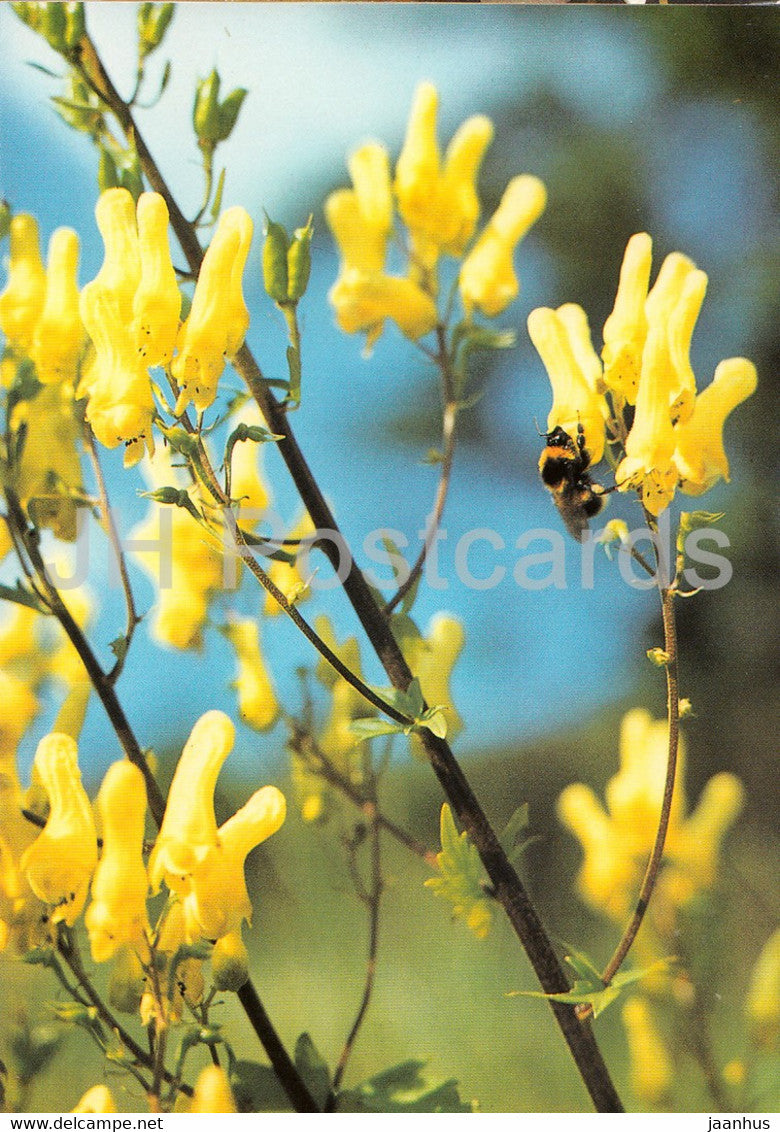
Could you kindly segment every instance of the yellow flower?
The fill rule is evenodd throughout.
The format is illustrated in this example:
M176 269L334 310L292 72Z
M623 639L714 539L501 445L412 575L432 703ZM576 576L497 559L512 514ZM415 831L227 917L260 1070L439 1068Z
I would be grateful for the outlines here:
M354 190L338 190L329 196L325 205L326 219L341 252L342 260L339 277L329 293L339 327L347 333L367 332L367 346L373 345L381 334L385 319L392 318L406 336L416 341L435 326L437 316L434 300L412 280L386 274L384 270L387 242L392 223L388 159L386 152L378 143L369 143L352 155L349 164Z
M81 298L81 316L95 347L95 357L83 385L89 398L86 411L86 417L100 443L109 449L125 443L125 466L133 466L143 457L145 447L151 456L154 450L152 427L154 401L145 361L138 352L131 321L123 314L122 307L110 291L98 286L96 281L84 288Z
M460 257L471 239L480 213L480 205L475 184L483 156L493 136L493 125L485 116L473 116L462 124L449 145L442 170L436 131L438 96L435 86L426 82L417 88L409 120L404 146L397 162L395 184L399 212L411 232L414 252L426 269L433 267L440 252Z
M750 983L745 1002L745 1011L754 1039L761 1045L767 1047L776 1046L780 1032L780 927L770 936L758 957L751 973Z
M237 1108L224 1068L214 1065L204 1067L197 1080L189 1110L192 1113L237 1113Z
M95 210L96 221L104 244L104 261L95 279L84 288L84 292L97 291L109 296L123 326L128 329L132 324L134 299L141 277L141 264L135 206L132 195L124 188L112 188L102 193L98 200Z
M0 668L0 701L3 705L3 710L0 716L0 772L9 773L12 769L15 775L15 758L18 744L39 711L39 703L29 683L13 673Z
M147 924L146 902L148 882L142 855L146 804L146 790L143 776L138 767L125 760L115 763L108 769L97 797L97 805L102 823L103 850L92 883L92 901L85 914L85 924L89 933L92 956L96 962L103 962L113 957L120 945L142 942Z
M96 1085L89 1089L71 1112L76 1113L113 1113L117 1112L110 1089L103 1085Z
M647 317L645 311L652 260L652 239L646 232L631 236L626 246L613 310L604 325L602 358L604 362L604 380L607 387L617 393L629 404L635 403L642 365L642 357L647 331Z
M665 324L653 323L649 329L643 355L642 372L636 399L636 409L633 423L625 444L626 455L616 470L616 482L620 492L635 488L639 493L643 506L652 516L658 516L669 504L673 498L678 478L672 459L675 447L675 438L669 410L670 382L669 356Z
M138 200L137 209L138 243L140 258L140 281L133 300L134 328L138 352L147 366L167 365L171 360L179 328L179 318L182 301L170 255L168 240L168 210L163 197L156 193L142 193Z
M82 785L77 759L77 745L69 735L53 733L41 739L34 760L35 769L49 797L50 811L45 828L22 855L20 866L35 894L43 901L53 907L52 921L72 925L83 907L87 894L89 882L97 861L97 843L91 805Z
M211 597L223 587L223 553L219 533L201 524L184 508L151 502L149 514L132 532L132 542L149 544L135 548L133 554L152 580L157 590L157 602L151 633L160 644L181 650L201 648ZM144 464L144 475L152 488L181 485L177 469L172 468L168 449L159 449L154 458ZM194 487L190 493L196 506L201 502Z
M255 621L247 619L230 621L225 629L225 634L235 650L238 663L238 676L233 685L237 692L239 712L243 721L256 730L265 731L272 727L278 717L279 707L269 673L260 649L259 628Z
M180 415L191 400L200 413L213 403L226 359L232 358L242 345L249 325L249 314L243 297L242 279L253 231L252 220L243 208L237 206L227 210L221 215L214 235L204 257L195 290L190 314L180 329L177 341L177 354L170 369L181 389L174 412Z
M76 540L78 508L76 500L83 494L80 450L81 426L74 410L73 394L68 382L46 385L32 398L17 405L13 415L13 426L16 431L24 426L25 434L18 474L17 491L31 519L37 526L50 529L57 538L70 542Z
M708 490L720 479L729 480L729 466L723 444L723 429L726 417L739 404L755 391L757 378L755 366L747 359L736 358L723 361L717 367L712 383L696 397L691 417L684 423L679 423L675 429L676 448L673 457L680 479L680 489L687 494L698 495Z
M20 865L22 856L38 834L38 828L23 816L22 810L25 800L17 777L15 765L0 768L0 952L8 950L21 955L44 940L45 930L43 919L44 906L33 893Z
M171 890L183 895L191 890L193 874L217 847L217 827L214 812L214 791L220 770L233 746L235 730L231 721L224 713L214 710L206 713L196 722L179 760L169 791L163 822L150 857L148 870L151 887L157 892L163 879Z
M528 317L529 335L546 368L553 390L553 404L546 423L548 432L559 426L573 439L577 438L579 427L583 430L586 450L592 463L597 463L603 455L605 439L605 423L608 413L606 402L600 391L601 368L592 346L585 312L571 303L556 310L537 307Z
M514 178L509 182L498 208L464 261L460 271L459 284L462 301L468 315L478 308L485 316L492 318L500 314L519 293L519 283L514 271L513 258L516 245L542 213L546 202L546 191L542 182L533 176L523 175Z
M10 221L10 256L8 285L0 296L0 326L10 347L17 353L29 354L33 341L34 333L44 307L46 292L46 275L39 248L38 224L32 216L20 213Z
M606 786L606 812L588 786L573 783L562 792L558 805L559 817L581 841L585 855L578 881L579 890L588 903L619 921L625 917L636 894L656 834L666 774L668 746L667 721L653 721L648 713L636 708L623 718L620 742L620 770ZM718 773L707 783L696 809L687 817L683 781L685 752L680 742L677 774L664 855L665 866L655 892L654 905L674 909L687 903L699 892L709 889L715 883L720 843L741 809L743 791L739 780L730 774Z
M227 935L240 933L243 920L251 921L252 911L244 875L245 860L250 851L277 831L283 823L286 815L286 802L283 794L274 786L265 786L254 793L247 803L220 827L215 846L194 869L190 890L182 897L188 933L192 936L199 935L207 939L218 939Z
M45 302L34 332L31 353L36 369L38 380L45 384L65 382L75 383L78 363L85 341L85 331L79 314L78 269L79 243L77 234L69 228L60 228L52 235L48 249Z
M667 1097L675 1076L673 1065L665 1043L657 1027L646 998L634 996L623 1005L622 1016L628 1040L631 1068L631 1080L633 1089L638 1099L653 1105L658 1105Z

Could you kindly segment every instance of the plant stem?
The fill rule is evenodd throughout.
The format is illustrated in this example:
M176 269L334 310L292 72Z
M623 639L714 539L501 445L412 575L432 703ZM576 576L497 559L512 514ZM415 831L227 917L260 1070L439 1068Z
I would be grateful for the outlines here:
M639 930L650 901L660 869L670 817L675 781L679 741L679 698L676 621L674 608L675 590L674 584L664 587L659 584L661 598L664 635L664 649L666 656L667 707L669 728L667 766L661 809L654 844L647 865L634 912L613 955L601 975L605 986L609 985L624 961Z

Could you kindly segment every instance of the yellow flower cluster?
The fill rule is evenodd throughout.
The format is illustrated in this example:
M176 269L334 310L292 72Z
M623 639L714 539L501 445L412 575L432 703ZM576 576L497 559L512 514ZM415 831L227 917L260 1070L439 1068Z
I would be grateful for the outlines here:
M532 310L528 320L529 334L547 370L553 389L553 405L548 418L548 432L559 426L573 438L581 427L592 465L604 454L605 428L613 416L605 394L611 395L615 421L622 420L625 406L633 406L633 420L625 442L625 456L616 470L618 490L638 490L644 508L655 517L669 505L677 488L688 494L701 495L722 478L729 479L729 467L723 445L723 427L728 414L756 389L755 365L743 358L728 359L718 364L712 383L698 395L689 356L692 333L706 292L707 276L678 251L667 256L650 290L652 240L646 233L638 233L627 244L613 311L604 325L601 359L594 349L585 312L575 304Z
M461 259L472 241L481 212L476 182L482 159L494 133L491 122L482 115L468 118L455 134L442 161L436 134L438 95L432 83L422 83L416 91L403 148L391 183L389 154L379 142L369 142L351 154L348 164L353 187L332 192L325 205L326 218L342 254L341 271L330 293L338 325L347 333L366 332L368 348L381 336L385 320L392 319L406 336L416 341L437 326L436 267L442 253ZM518 292L512 261L515 246L541 213L545 203L545 188L535 177L523 176L512 180L495 214L461 265L460 282L462 301L468 315L477 309L491 318L501 313ZM404 277L386 272L387 247L392 234L394 202L408 232L408 271Z
M588 786L574 783L564 790L558 801L559 817L581 841L585 856L578 880L579 892L590 905L622 923L635 898L655 837L665 781L668 746L667 722L652 720L648 712L635 708L623 718L620 739L620 771L606 784L606 811ZM715 883L721 841L742 808L743 786L735 776L723 771L708 781L694 812L688 815L683 785L685 747L680 743L676 789L673 798L662 870L653 902L657 913L680 907Z
M91 804L82 784L75 739L61 732L43 737L35 754L33 777L49 808L42 831L23 817L23 796L12 761L3 759L0 776L0 950L12 943L22 952L44 940L46 922L73 925L83 910L94 962L116 961L109 995L117 1009L139 1009L146 1023L158 1016L166 1022L180 1018L184 1002L197 1003L203 992L202 961L191 957L178 964L175 980L169 979L175 999L165 1002L152 984L163 985L159 978L144 985L150 962L159 970L173 962L182 945L204 939L216 941L212 956L212 974L217 988L235 990L247 980L248 958L241 936L242 923L253 915L244 877L244 863L249 852L281 827L285 817L285 798L276 787L266 785L218 829L214 813L214 789L221 766L232 748L234 731L230 719L216 710L201 716L186 744L171 784L164 819L147 865L143 862L146 792L142 771L125 759L110 765L96 797L102 848L100 854ZM155 930L148 923L147 900L165 882L172 896Z

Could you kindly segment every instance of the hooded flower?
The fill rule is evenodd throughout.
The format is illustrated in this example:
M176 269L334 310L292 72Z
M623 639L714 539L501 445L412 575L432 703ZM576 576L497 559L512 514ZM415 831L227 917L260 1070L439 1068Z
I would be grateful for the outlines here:
M189 315L180 330L177 341L177 353L170 368L181 389L175 411L179 415L191 401L201 413L213 403L226 359L232 358L242 345L249 325L249 315L243 296L242 279L253 231L252 220L243 208L236 206L225 211L220 217L215 233L203 259Z
M488 318L497 317L519 293L519 285L513 263L515 247L543 212L546 202L546 191L542 182L534 176L522 175L514 178L509 182L498 208L464 261L460 271L459 284L462 301L467 314L478 308Z
M689 419L675 428L676 447L673 458L680 480L681 491L695 496L704 493L720 479L729 480L729 466L723 443L723 428L727 417L732 410L755 391L757 380L756 367L747 359L736 358L723 361L717 367L712 383L697 396Z
M622 1018L628 1041L631 1067L631 1081L633 1089L638 1099L652 1105L660 1104L668 1094L675 1076L673 1063L665 1043L658 1029L647 1001L644 997L633 996L623 1005Z
M140 281L133 299L133 325L137 350L147 366L167 365L171 359L179 327L179 318L182 301L170 255L168 240L168 209L162 196L156 193L142 193L138 200L137 209L138 243L140 262Z
M0 298L0 326L10 347L17 353L28 355L32 346L35 330L44 307L46 292L46 272L41 258L37 223L31 215L19 214L10 221L10 254L8 283Z
M142 856L146 805L146 790L143 776L139 768L124 759L113 764L106 773L97 798L97 805L102 823L103 850L92 883L92 902L85 913L85 922L90 938L92 957L97 962L103 962L113 957L120 945L142 942L147 925L146 902L148 882Z
M238 675L233 684L237 694L239 710L242 720L255 730L264 731L272 727L279 715L279 706L267 667L260 648L259 627L255 621L247 619L230 621L225 629L225 634L235 651L238 664Z
M399 212L411 233L414 257L427 269L434 267L440 251L455 256L461 256L473 235L480 212L476 181L484 154L493 137L493 124L483 115L471 117L462 124L451 141L442 166L436 133L438 94L432 83L424 82L416 90L404 144L396 166L395 188Z
M60 228L54 232L49 243L47 263L45 302L34 332L31 353L38 379L44 384L68 383L75 384L78 363L85 343L85 331L79 312L78 269L79 243L77 234L69 228Z
M547 432L560 427L573 439L581 426L591 463L597 463L603 455L608 408L601 391L601 367L592 345L585 311L573 304L567 304L556 311L549 308L536 308L528 317L529 335L546 368L553 390L553 404L548 417Z
M559 817L580 839L585 855L577 884L586 902L619 921L625 917L636 894L656 833L666 775L668 732L666 721L653 721L648 713L638 708L624 716L620 742L620 771L607 783L605 811L589 787L575 783L564 790L559 799ZM676 908L688 903L696 893L713 887L721 841L741 809L743 789L739 780L729 773L718 773L707 783L696 809L688 816L682 780L684 769L684 748L681 743L678 759L678 772L664 854L665 867L656 890L655 905Z
M45 828L22 855L20 866L35 894L43 901L53 907L52 919L72 926L83 907L87 894L89 882L97 862L97 840L90 802L82 785L77 759L77 745L71 737L60 733L53 733L41 739L36 752L34 765L40 781L48 794L50 811Z
M647 331L647 318L645 310L652 260L652 238L646 233L637 233L629 239L625 251L613 310L604 325L602 358L604 362L604 379L606 386L629 404L635 404L642 365L642 357Z
M233 746L235 730L229 718L220 711L209 711L196 722L179 760L169 792L163 822L149 860L149 877L153 890L157 892L163 879L170 889L183 896L190 891L194 873L215 849L217 842L217 826L214 811L214 792L219 772Z

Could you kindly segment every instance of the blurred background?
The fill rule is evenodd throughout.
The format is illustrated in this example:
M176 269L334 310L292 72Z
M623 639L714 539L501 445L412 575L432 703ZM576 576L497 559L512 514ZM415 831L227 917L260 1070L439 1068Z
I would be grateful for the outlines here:
M243 203L257 223L244 289L253 316L248 340L268 377L285 377L285 326L261 287L259 259L262 211L292 228L315 216L313 280L302 307L305 394L293 427L353 548L381 525L404 533L415 555L436 488L437 470L422 461L439 439L437 375L421 354L389 325L370 358L335 328L326 297L339 263L321 212L326 194L347 181L345 155L366 138L380 138L397 157L415 86L426 78L439 88L441 146L468 114L487 113L496 127L481 179L485 216L494 209L510 176L533 172L548 186L548 208L516 255L522 295L498 321L518 331L518 346L483 365L484 398L461 418L461 436L438 556L444 588L422 585L414 614L422 628L442 608L463 620L467 643L453 677L453 698L466 724L456 748L491 818L500 825L526 800L538 840L524 858L527 880L554 933L608 957L612 932L580 906L571 886L580 851L556 823L554 801L566 783L583 780L600 792L616 770L619 717L632 705L664 714L663 672L649 668L644 651L662 641L656 594L631 589L602 555L590 590L580 584L579 547L568 539L566 587L528 591L512 581L516 540L529 529L561 527L535 470L550 399L549 384L524 330L532 308L575 301L586 308L596 335L611 308L625 241L636 230L653 234L656 268L669 251L682 250L709 274L709 290L694 338L692 360L701 389L723 357L749 356L759 368L759 390L726 425L732 481L681 507L724 511L734 576L726 587L679 604L682 693L693 700L695 717L686 728L689 798L718 770L733 770L747 786L748 807L728 842L723 881L730 895L720 926L729 960L719 984L724 1019L737 1013L752 961L776 921L777 685L777 446L773 431L778 372L777 75L780 27L773 8L599 8L391 5L180 4L156 68L173 59L172 80L160 105L138 116L142 132L186 214L198 211L202 181L189 121L195 82L217 65L224 89L249 88L237 129L217 155L228 170L224 204ZM456 1077L486 1111L576 1109L587 1103L544 1005L503 995L533 982L504 924L479 944L418 886L425 873L393 854L377 994L350 1071L357 1079L407 1056L429 1056L437 1074ZM287 1039L307 1027L324 1053L335 1057L358 1002L366 918L350 887L334 827L303 828L295 815L269 847L252 857L263 889L255 926L258 984ZM14 209L38 216L44 243L59 224L77 228L82 240L81 283L93 277L103 257L93 213L97 191L94 154L84 139L66 130L47 101L59 84L31 63L57 70L58 62L4 4L0 10L0 191ZM122 678L120 696L144 744L175 752L200 713L214 706L233 712L232 659L215 631L201 655L164 655L141 629ZM428 843L436 845L440 799L433 777L399 750L387 781L387 804ZM87 4L89 28L118 88L128 94L134 78L134 5ZM259 781L282 781L287 772L282 729L260 737L243 728L224 790L242 801ZM264 648L283 702L297 706L296 667L314 660L293 626L277 617L264 628ZM474 576L505 566L505 580L491 589L470 589L455 577L455 547L463 534L480 526L498 532L506 549L470 555ZM98 546L90 581L101 606L94 637L105 656L125 617ZM95 785L119 749L95 705L84 732L85 776ZM141 482L121 472L120 453L107 456L111 485L123 484L121 525L126 536L145 513ZM272 452L265 461L276 510L292 522L298 509L283 467ZM356 628L342 596L322 592L304 610L330 613L340 637ZM99 1067L69 1045L60 1053L47 1088L64 1069L91 1084ZM618 1080L627 1061L619 1019L598 1023ZM21 750L23 775L56 707L53 703ZM637 523L636 505L613 495L606 515ZM259 595L246 588L237 601L243 612L257 612ZM539 1047L549 1048L551 1075L533 1069ZM152 601L147 581L137 573L139 604ZM368 679L386 682L363 647ZM517 1080L517 1054L530 1070Z

